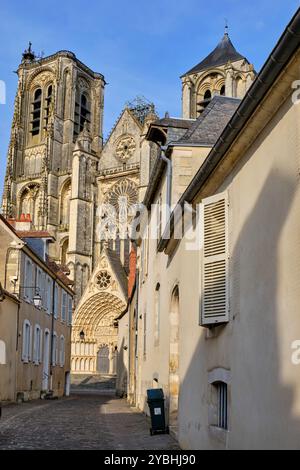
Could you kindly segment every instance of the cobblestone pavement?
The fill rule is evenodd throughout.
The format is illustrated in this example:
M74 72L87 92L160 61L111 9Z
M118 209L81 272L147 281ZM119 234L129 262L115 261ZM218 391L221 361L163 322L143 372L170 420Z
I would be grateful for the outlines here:
M171 436L165 435L150 436L149 431L150 424L148 419L141 413L132 408L122 399L118 399L111 394L102 392L103 394L88 392L74 395L68 398L50 401L44 401L40 400L19 405L9 405L3 407L0 423L0 449L66 449L137 450L141 449L150 450L171 450L179 448Z

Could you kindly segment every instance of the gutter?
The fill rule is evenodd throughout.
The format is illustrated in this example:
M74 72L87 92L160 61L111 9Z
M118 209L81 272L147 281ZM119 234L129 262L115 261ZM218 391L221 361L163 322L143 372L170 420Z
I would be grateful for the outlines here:
M179 142L173 141L175 142L169 142L168 147L166 148L179 147L192 147L201 148L201 147L205 148L209 147L212 148L214 144L210 143L194 143L187 141L188 142L178 141Z
M182 208L185 202L191 203L196 196L202 186L224 157L228 150L240 133L273 84L279 76L298 48L300 44L300 10L299 8L287 27L258 75L239 106L201 167L196 174L194 178L178 202L178 206ZM166 229L170 229L171 238L174 232L174 211L173 211ZM166 239L162 238L159 247L159 251L163 251L169 243L170 238Z
M166 153L167 147L162 147L162 153L160 157L166 164L167 166L167 199L166 203L168 208L170 209L171 208L172 190L172 163L170 159L166 157Z
M165 166L165 161L159 156L156 161L153 169L150 175L150 182L144 198L143 204L148 208L146 209L150 209L153 196L157 188L157 186L160 180L164 170Z

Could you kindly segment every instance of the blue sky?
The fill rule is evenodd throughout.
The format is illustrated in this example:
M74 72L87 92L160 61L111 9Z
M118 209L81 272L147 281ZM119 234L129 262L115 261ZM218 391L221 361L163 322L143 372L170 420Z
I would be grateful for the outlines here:
M179 116L181 111L181 85L179 76L196 64L214 48L224 33L224 19L228 18L230 36L237 50L248 58L258 71L263 64L299 5L299 0L253 0L249 2L238 0L185 0L180 2L173 0L116 0L112 1L106 0L54 0L50 2L10 0L1 3L0 62L0 80L5 81L7 90L7 105L0 105L0 187L2 192L5 165L17 80L16 70L28 41L32 41L34 51L38 53L42 51L47 55L63 49L71 50L82 61L94 70L103 73L108 83L105 93L104 135L108 134L126 102L141 94L155 103L160 114L170 111L171 116Z

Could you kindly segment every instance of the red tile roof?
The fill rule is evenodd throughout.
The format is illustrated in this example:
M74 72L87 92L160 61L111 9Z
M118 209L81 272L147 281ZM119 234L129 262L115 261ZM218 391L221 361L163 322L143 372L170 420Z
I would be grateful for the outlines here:
M45 231L39 231L35 230L25 231L16 230L17 235L21 238L49 238L53 239L54 238L49 232Z
M74 283L63 271L61 268L62 267L55 262L56 261L51 260L47 254L46 257L46 263L49 268L57 275L64 284L68 286L72 286Z

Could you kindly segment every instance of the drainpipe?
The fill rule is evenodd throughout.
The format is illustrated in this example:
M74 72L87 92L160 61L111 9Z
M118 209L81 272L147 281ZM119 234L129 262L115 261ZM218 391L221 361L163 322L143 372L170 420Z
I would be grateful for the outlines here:
M161 148L162 152L161 154L161 158L167 165L167 205L169 209L169 213L171 209L172 193L172 164L171 160L167 157L166 156L166 152L167 148L166 146L162 146Z
M53 362L54 346L54 338L55 318L55 310L57 307L55 304L55 291L56 279L53 279L52 286L52 292L51 313L51 334L50 339L51 337L50 350L50 388L49 386L50 391L53 391L53 376L54 366Z

